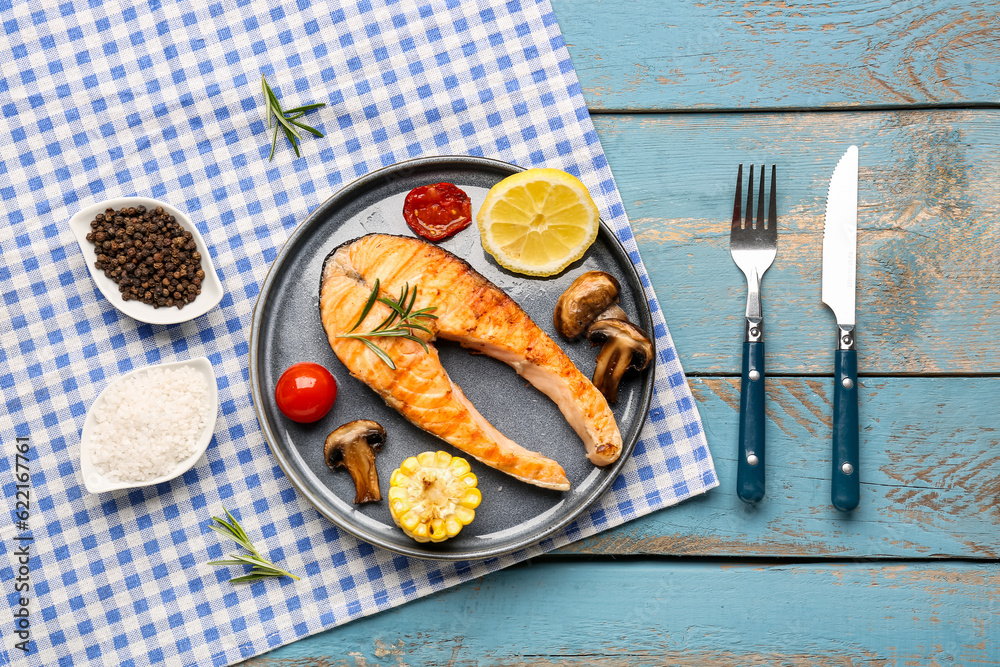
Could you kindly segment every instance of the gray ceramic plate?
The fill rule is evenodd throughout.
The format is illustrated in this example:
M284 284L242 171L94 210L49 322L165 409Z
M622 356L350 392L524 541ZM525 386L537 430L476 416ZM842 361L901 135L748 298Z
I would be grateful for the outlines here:
M250 347L250 371L254 405L265 438L285 474L319 511L341 528L362 539L395 552L422 558L462 560L497 556L528 546L568 524L609 488L629 456L647 414L653 390L653 368L623 381L614 411L626 446L620 459L610 467L596 468L585 458L583 445L552 402L502 363L443 341L436 341L445 368L483 415L512 440L552 458L562 464L573 487L564 493L529 486L470 459L484 499L473 522L455 538L439 544L415 543L393 524L386 500L355 507L353 483L345 471L332 472L324 463L322 453L325 436L341 424L356 419L373 419L387 428L387 443L376 461L384 499L392 471L406 458L427 450L443 449L460 456L460 452L407 422L363 384L351 377L328 346L318 312L318 290L321 266L328 253L339 244L373 231L412 236L402 217L403 200L412 187L444 181L454 183L469 194L475 214L491 186L521 169L499 161L472 157L432 157L403 162L372 173L346 186L311 213L289 238L264 281L253 316ZM633 321L650 332L651 318L638 278L622 246L603 223L597 240L582 259L557 276L545 279L526 277L503 270L483 249L474 223L440 245L468 262L480 273L507 292L553 338L552 312L558 296L585 270L604 270L616 276L623 286L620 303ZM275 383L285 368L298 361L316 361L331 370L339 386L337 402L327 417L309 426L295 423L282 416L273 399ZM587 342L559 343L586 376L593 373L597 353Z

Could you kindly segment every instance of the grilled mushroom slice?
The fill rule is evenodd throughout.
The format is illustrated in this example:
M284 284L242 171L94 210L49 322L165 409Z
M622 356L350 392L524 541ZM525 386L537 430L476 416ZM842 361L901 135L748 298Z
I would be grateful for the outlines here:
M627 319L623 311L616 305L621 285L613 275L600 271L590 271L579 276L559 298L554 311L554 326L561 336L570 340L579 337L593 321L599 318L611 308L610 316Z
M345 424L333 431L326 439L324 447L324 457L327 464L331 469L346 468L354 481L356 489L355 504L359 504L381 500L377 470L375 464L376 453L380 450L385 441L386 433L382 425L370 420L357 420Z
M593 345L602 344L603 346L598 356L593 382L610 403L616 402L619 382L628 369L643 370L651 363L654 348L646 333L630 322L622 319L609 318L595 321L587 331L587 336Z

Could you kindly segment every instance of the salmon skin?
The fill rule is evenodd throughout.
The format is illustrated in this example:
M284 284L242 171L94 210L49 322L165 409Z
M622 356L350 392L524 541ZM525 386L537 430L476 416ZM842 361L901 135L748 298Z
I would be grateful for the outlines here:
M605 398L560 349L507 294L451 253L419 239L372 233L339 246L325 259L320 286L321 319L333 351L354 377L365 383L414 425L440 438L483 463L530 484L549 489L566 490L571 486L559 463L523 447L503 435L480 414L444 370L432 341L439 337L503 361L554 401L584 443L588 458L597 465L608 465L617 459L622 449L621 435ZM437 320L420 320L432 333L418 333L429 344L426 351L419 343L401 338L380 337L373 339L394 361L394 371L360 340L339 338L353 327L363 311L377 278L381 295L395 300L405 285L417 289L415 309L434 307ZM377 327L392 311L377 301L355 332L367 332Z

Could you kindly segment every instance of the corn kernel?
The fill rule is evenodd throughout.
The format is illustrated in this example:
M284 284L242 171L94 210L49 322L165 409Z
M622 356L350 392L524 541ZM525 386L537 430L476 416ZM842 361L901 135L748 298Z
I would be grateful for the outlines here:
M459 505L455 510L454 517L465 526L472 521L475 515L474 509Z
M482 499L481 492L475 488L471 488L464 493L460 502L462 506L470 509L474 509L478 507Z
M402 526L409 530L414 530L420 523L420 517L418 513L411 510L402 516Z

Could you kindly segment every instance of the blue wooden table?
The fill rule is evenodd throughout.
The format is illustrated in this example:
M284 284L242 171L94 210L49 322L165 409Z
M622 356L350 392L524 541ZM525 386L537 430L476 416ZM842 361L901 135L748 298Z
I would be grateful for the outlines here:
M993 2L938 1L856 2L662 3L658 0L553 0L554 8L700 409L723 486L701 497L520 566L278 649L247 665L660 665L664 664L901 665L1000 664L1000 270L1000 20ZM778 163L780 230L778 258L763 282L768 332L768 492L762 504L746 507L734 495L744 278L728 255L728 225L737 163ZM826 188L836 160L851 143L860 146L858 290L862 500L851 515L837 514L829 504L833 316L820 302L820 259Z

